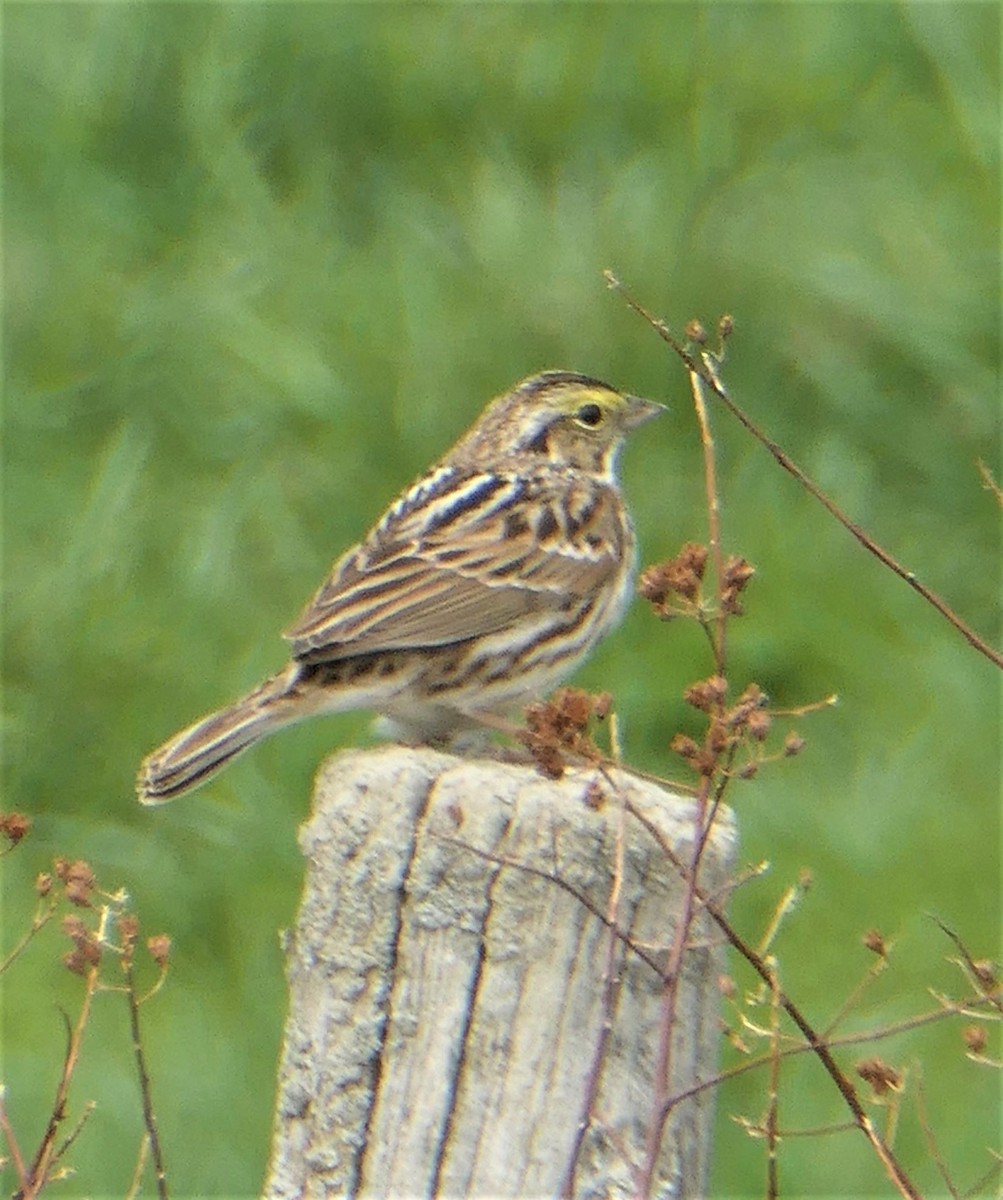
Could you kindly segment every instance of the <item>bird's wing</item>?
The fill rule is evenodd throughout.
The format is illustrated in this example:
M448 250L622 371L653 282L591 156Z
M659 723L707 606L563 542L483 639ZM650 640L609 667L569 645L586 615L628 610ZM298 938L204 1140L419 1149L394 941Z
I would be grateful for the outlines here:
M546 609L570 611L616 574L625 550L626 529L618 495L611 486L569 479L481 473L459 476L452 468L441 468L416 484L388 513L364 542L344 555L297 622L285 634L294 657L312 662L331 661L361 653L447 645L498 632L530 613Z

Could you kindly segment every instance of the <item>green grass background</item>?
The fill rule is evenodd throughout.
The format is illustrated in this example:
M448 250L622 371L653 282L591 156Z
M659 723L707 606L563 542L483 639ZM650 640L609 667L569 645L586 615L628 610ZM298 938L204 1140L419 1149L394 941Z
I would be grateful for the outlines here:
M167 929L177 947L168 989L143 1011L157 1108L175 1196L252 1195L264 1169L285 990L276 930L292 921L302 872L294 840L321 757L369 736L365 714L319 721L266 744L203 792L154 813L136 807L131 784L140 755L187 720L237 694L284 661L277 633L388 500L461 432L491 395L540 367L578 368L671 404L673 412L635 438L624 471L647 562L706 535L701 465L685 376L661 343L600 281L608 265L669 321L736 315L726 377L736 397L842 505L991 638L999 634L999 517L974 468L979 455L999 473L999 7L988 4L454 4L6 4L4 8L4 805L35 817L33 840L4 862L4 946L25 927L34 875L57 853L88 858L105 886L129 889L147 933ZM839 692L840 707L805 722L806 754L735 790L746 862L769 858L774 869L735 898L734 919L753 937L802 865L816 882L777 944L784 984L822 1026L869 964L858 938L874 925L898 940L895 963L847 1026L858 1029L932 1006L926 989L961 986L929 911L955 926L976 954L995 954L999 936L999 673L845 534L724 415L716 415L726 545L757 564L746 617L732 628L733 682L756 679L784 706ZM695 728L679 694L710 667L697 630L655 622L640 604L578 679L614 691L630 760L651 770L677 771L666 745L676 728ZM79 1174L52 1194L123 1195L142 1129L121 998L99 996L72 1102L100 1101L71 1158ZM57 1006L74 1007L81 982L60 969L57 935L36 946L5 982L3 1052L9 1109L29 1142L50 1106L64 1039ZM959 1187L986 1171L1000 1120L998 1078L965 1060L957 1024L881 1044L882 1056L923 1074L930 1119ZM862 1138L853 1132L782 1144L783 1195L891 1195ZM714 1195L763 1194L763 1149L729 1120L763 1113L766 1081L756 1074L721 1091ZM794 1128L843 1121L846 1115L816 1065L802 1060L783 1072L780 1124ZM943 1191L908 1100L897 1147L928 1196Z

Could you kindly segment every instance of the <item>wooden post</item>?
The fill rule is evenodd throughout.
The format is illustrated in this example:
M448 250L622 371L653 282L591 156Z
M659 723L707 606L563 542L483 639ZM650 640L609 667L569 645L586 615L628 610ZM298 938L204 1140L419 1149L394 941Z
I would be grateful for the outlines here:
M327 762L317 780L314 814L300 834L309 867L298 922L288 946L290 1005L280 1069L272 1158L264 1195L272 1200L321 1196L454 1197L631 1196L656 1103L654 1073L663 1007L663 968L685 890L682 878L646 825L624 809L620 789L684 861L692 852L693 801L617 772L615 790L593 770L573 770L554 783L528 765L456 758L431 749L392 748L339 754ZM717 1057L720 951L712 925L697 919L684 960L671 1045L669 1096L713 1075ZM706 1196L714 1091L708 1089L672 1107L661 1144L654 1193L666 1198ZM732 860L735 828L724 812L702 857L701 887L712 890L725 882ZM604 919L613 905L618 926L649 960L612 935Z

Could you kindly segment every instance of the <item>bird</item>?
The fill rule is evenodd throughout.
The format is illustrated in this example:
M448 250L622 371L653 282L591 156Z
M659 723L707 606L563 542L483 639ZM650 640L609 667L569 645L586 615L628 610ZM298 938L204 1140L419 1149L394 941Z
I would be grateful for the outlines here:
M286 666L236 702L189 725L143 759L137 778L137 796L144 805L159 805L196 788L262 738L310 716L356 709L375 709L405 741L446 745L462 733L542 696L565 679L622 618L634 589L637 541L617 476L618 455L627 435L662 411L663 405L618 390L588 374L550 369L528 377L495 399L447 453L398 497L360 543L345 551L297 620L284 632L291 658Z

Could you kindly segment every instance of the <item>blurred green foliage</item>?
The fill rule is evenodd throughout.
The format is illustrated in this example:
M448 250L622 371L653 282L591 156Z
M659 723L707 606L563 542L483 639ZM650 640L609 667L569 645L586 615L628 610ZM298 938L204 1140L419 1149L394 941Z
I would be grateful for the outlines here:
M843 506L990 637L999 632L999 517L973 466L979 455L999 474L999 8L995 5L22 4L4 6L4 573L5 805L35 817L34 839L5 862L5 946L25 927L32 878L57 853L88 858L105 886L129 888L147 933L167 929L177 945L169 987L144 1012L155 1097L174 1195L253 1195L264 1169L284 988L277 930L292 920L302 871L294 840L321 756L370 735L363 713L312 724L266 744L205 791L156 813L136 808L131 779L141 755L184 722L239 693L284 660L277 636L345 545L510 382L542 367L583 369L673 406L628 449L624 471L647 562L705 535L702 470L684 373L659 340L601 284L608 265L672 323L736 314L725 377L737 398ZM855 1029L930 1007L927 986L956 987L950 947L925 914L938 913L981 955L999 946L999 693L997 673L921 601L864 553L723 414L716 416L726 542L759 569L730 645L733 683L756 679L784 706L839 692L840 707L804 722L805 755L735 790L746 862L769 858L774 870L734 898L735 921L755 939L783 888L807 865L816 883L777 943L784 985L822 1026L869 964L858 938L874 925L898 940L894 965L850 1023ZM672 774L671 733L695 727L680 691L711 668L700 635L682 624L658 625L640 604L578 678L614 691L632 762ZM882 1042L877 1052L904 1067L922 1063L930 1118L960 1188L979 1178L1000 1122L998 1080L964 1059L955 1026ZM73 1098L101 1100L72 1157L87 1195L125 1193L142 1127L121 1006L101 996ZM6 988L3 1045L10 1106L24 1131L39 1130L50 1105L63 1042L56 1004L72 1009L80 980L60 973L54 954L28 956ZM786 1195L888 1195L882 1173L857 1133L784 1142L780 1175ZM761 1195L764 1152L728 1119L764 1111L765 1079L749 1075L721 1092L715 1195ZM846 1113L812 1061L784 1068L780 1125L843 1122ZM908 1103L898 1146L922 1188L941 1189Z

